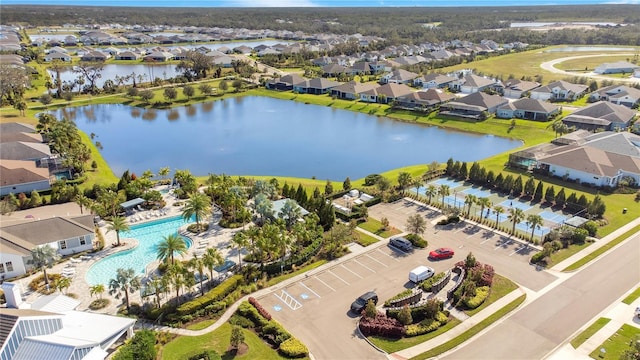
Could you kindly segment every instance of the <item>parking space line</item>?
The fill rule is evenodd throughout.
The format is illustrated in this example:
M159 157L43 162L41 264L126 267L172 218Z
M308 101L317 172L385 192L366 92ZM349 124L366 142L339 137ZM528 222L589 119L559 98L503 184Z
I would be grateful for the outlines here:
M293 310L297 310L298 308L302 307L302 304L298 301L286 291L283 288L280 295L278 295L274 293L274 297L275 296L287 305L287 306Z
M509 256L511 256L515 254L521 252L519 251L525 250L529 247L525 245L521 245L520 248L516 249L516 250L509 254Z
M313 290L307 286L301 281L299 284L312 293L319 298L321 298L321 296Z
M388 257L397 262L401 261L384 252L378 248L377 247L376 251Z
M335 292L336 290L330 286L318 277L314 278L317 280L333 291Z
M359 278L362 279L363 277L353 271L345 266L344 264L341 264L341 268L342 267L346 270L350 272Z
M334 273L330 270L327 270L327 272L333 275L333 276L337 278L343 282L347 285L350 285L350 283L349 283Z
M483 244L494 239L490 238L487 238L487 239L480 242L480 244Z
M508 240L504 241L494 248L494 251L498 249L503 248L504 245L510 245L514 242L511 240Z
M366 256L376 262L377 262L385 267L387 267L389 266L372 257L367 254L364 255Z
M352 260L357 263L366 269L370 270L371 272L376 273L376 271L359 262L357 259Z

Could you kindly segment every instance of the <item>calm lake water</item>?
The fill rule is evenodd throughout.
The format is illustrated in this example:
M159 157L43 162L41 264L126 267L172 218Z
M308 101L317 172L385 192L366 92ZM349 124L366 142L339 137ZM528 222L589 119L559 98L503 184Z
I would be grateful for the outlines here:
M136 75L136 83L141 82L137 75L142 75L143 79L142 82L148 82L157 77L162 79L175 77L180 74L176 70L176 64L155 65L141 64L108 64L104 66L103 71L100 73L101 77L96 82L96 86L102 88L105 81L109 79L115 82L115 76L126 76L135 73ZM62 82L74 82L81 74L68 70L60 73ZM55 71L47 70L53 80L55 77ZM129 81L127 84L131 85L133 81ZM88 81L85 81L85 85L89 85Z
M482 159L520 146L522 142L488 135L478 135L401 122L345 110L265 97L247 96L168 110L147 110L121 105L94 105L60 110L55 115L75 120L79 128L88 134L94 134L103 147L102 153L116 175L120 176L127 169L139 174L148 169L154 172L165 166L175 169L187 169L197 176L211 174L289 176L337 180L342 181L348 176L353 179L409 165L428 163L432 161L445 162L449 158L468 162Z
M637 51L637 48L631 47L617 47L595 46L565 46L567 47L562 47L546 50L543 52L551 52L549 53L558 52L579 52L600 51L606 52L609 51Z

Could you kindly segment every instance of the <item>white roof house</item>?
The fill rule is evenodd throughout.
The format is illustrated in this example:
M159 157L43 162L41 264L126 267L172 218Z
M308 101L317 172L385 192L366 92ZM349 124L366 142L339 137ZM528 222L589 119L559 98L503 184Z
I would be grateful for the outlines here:
M16 284L5 282L2 287L7 295L7 308L0 308L0 317L3 329L1 336L0 359L4 360L61 359L103 360L108 356L107 350L124 334L132 336L135 319L79 311L75 310L79 302L61 294L46 296L31 304L22 303Z

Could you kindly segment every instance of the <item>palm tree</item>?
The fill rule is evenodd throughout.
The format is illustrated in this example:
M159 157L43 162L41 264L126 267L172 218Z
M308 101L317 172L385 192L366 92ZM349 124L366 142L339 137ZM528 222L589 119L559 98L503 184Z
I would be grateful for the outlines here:
M98 299L102 299L102 295L105 291L105 288L103 284L98 284L90 287L89 292L90 290L90 296L92 297L95 295L97 295Z
M165 291L165 284L162 280L162 278L155 276L157 277L152 277L148 283L146 284L148 290L152 291L155 296L155 301L158 308L160 307L160 293Z
M406 172L400 172L398 176L398 185L400 189L402 194L404 195L405 188L410 187L408 186L412 183L412 179L411 174L410 174Z
M46 269L51 268L53 264L59 257L59 255L55 249L47 245L37 247L31 251L31 255L32 259L28 263L32 264L34 268L43 270L45 285L47 286L49 285L49 281Z
M111 216L115 217L116 213L117 207L120 201L120 196L118 193L111 190L107 190L109 191L104 191L99 194L97 201L103 204L104 208L111 213Z
M174 254L182 255L187 252L187 247L184 239L177 234L174 233L164 237L162 241L157 245L157 258L162 261L166 263L170 259L170 264L174 264Z
M531 214L527 216L527 225L532 229L531 236L531 240L529 241L533 242L534 234L534 233L536 229L540 229L543 223L543 219L540 215L536 214Z
M64 293L64 290L69 288L71 285L71 279L70 279L66 277L59 277L55 282L54 287L62 293Z
M285 220L286 228L289 229L302 217L302 213L300 208L295 201L289 199L285 201L285 202L278 215L280 218Z
M468 194L465 196L465 200L464 203L469 206L468 207L467 214L467 218L469 217L472 205L476 203L477 199L476 195Z
M182 215L185 220L188 221L195 215L196 226L200 229L200 221L210 213L211 209L211 200L207 195L197 192L192 194L185 204L182 211Z
M442 184L438 189L438 194L442 196L442 206L444 209L444 201L446 196L450 195L450 188L448 185Z
M496 228L498 228L499 220L500 213L501 214L505 212L503 211L505 211L503 207L499 205L496 205L493 209L496 215Z
M128 231L131 229L130 228L124 217L118 216L114 216L112 220L108 222L108 225L107 232L114 231L116 232L117 240L117 246L120 246L120 232Z
M170 168L168 167L163 167L159 169L158 174L158 175L162 177L163 181L165 179L168 174L169 176L170 170Z
M509 211L509 217L508 215L509 220L513 223L512 232L515 236L515 230L517 223L521 222L525 217L525 215L522 209L518 208L510 208Z
M124 293L127 310L129 310L129 294L138 290L141 285L139 276L135 275L135 272L133 268L124 269L122 268L118 268L116 278L110 280L109 287L109 294L114 295L117 300L123 292Z
M268 199L266 195L262 193L259 193L255 196L254 201L255 209L258 214L260 218L260 224L263 226L266 220L273 216L273 203Z
M246 247L247 245L248 247L248 238L245 232L244 231L240 231L236 233L235 233L231 240L237 247L238 254L239 266L242 267L242 262L241 249Z
M419 191L423 184L421 179L419 178L414 178L412 181L412 186L415 187L416 191L416 196L420 195L419 194Z
M79 205L80 209L82 215L83 213L83 208L90 208L90 205L92 201L91 199L80 193L79 193L75 196L74 201Z
M484 216L485 219L488 215L488 211L486 215L484 213L485 208L490 208L491 204L490 200L489 199L485 197L481 197L476 200L476 204L480 205L481 208L480 215L481 220Z
M198 258L196 254L194 254L194 258L189 261L189 266L193 269L198 271L200 276L199 277L201 295L204 295L204 289L203 285L204 271L205 266L204 262L202 258Z
M215 267L224 263L224 259L218 251L217 249L213 248L207 248L202 258L204 266L210 271L210 279L213 279L213 272Z
M438 194L438 190L435 185L431 185L433 184L426 186L426 190L425 193L428 197L429 204L431 204L432 200L432 197Z
M169 266L166 272L165 271L165 276L167 276L169 281L172 285L176 291L176 303L178 303L180 299L179 297L181 287L186 284L184 273L184 269L180 263L176 263Z

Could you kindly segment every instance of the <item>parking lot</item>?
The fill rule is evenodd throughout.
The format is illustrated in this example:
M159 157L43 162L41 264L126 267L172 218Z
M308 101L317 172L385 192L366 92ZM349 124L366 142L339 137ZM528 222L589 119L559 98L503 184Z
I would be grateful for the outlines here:
M336 259L331 267L309 272L304 279L277 289L260 298L260 303L293 334L306 344L316 359L384 359L384 356L359 337L356 328L357 316L349 311L350 303L360 295L371 290L377 293L381 303L412 285L408 280L408 272L419 265L431 266L437 272L445 271L472 252L479 261L493 265L497 272L536 292L557 278L528 264L528 260L535 250L488 230L465 223L446 228L434 226L441 213L405 200L401 200L389 204L379 204L369 208L369 216L378 219L386 216L392 226L404 230L407 217L417 213L425 217L427 228L423 236L429 243L428 249L419 249L406 253L389 247L386 240L370 246L363 252L346 259ZM428 252L438 247L452 247L456 254L452 259L433 261L428 259Z

